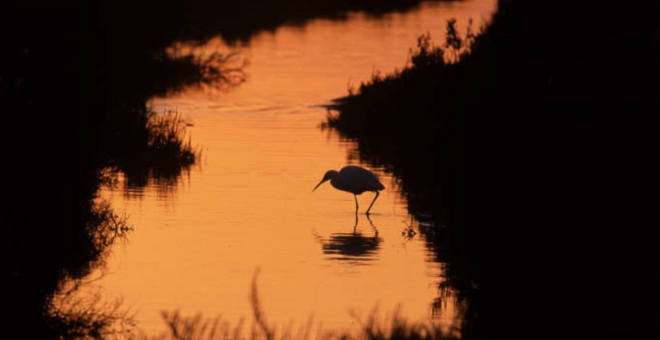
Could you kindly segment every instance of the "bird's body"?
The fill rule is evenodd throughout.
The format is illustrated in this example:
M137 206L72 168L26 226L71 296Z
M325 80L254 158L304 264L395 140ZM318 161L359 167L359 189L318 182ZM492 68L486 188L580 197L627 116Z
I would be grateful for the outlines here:
M331 185L336 189L354 194L356 203L356 212L357 214L358 206L356 195L359 195L366 191L372 191L376 193L376 195L366 213L368 215L371 208L379 195L379 191L386 189L379 180L376 175L368 170L358 166L353 166L349 165L342 168L340 171L332 170L327 171L320 183L315 187L313 191L326 181L330 180Z
M340 170L338 174L332 178L330 182L333 187L337 189L359 195L366 191L379 191L385 189L385 188L380 182L378 178L370 171L358 166L345 166Z

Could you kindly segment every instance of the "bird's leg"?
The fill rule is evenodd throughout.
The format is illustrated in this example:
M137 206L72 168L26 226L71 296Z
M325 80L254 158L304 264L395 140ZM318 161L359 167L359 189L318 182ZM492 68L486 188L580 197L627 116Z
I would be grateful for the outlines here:
M356 205L356 215L357 217L359 207L358 204L357 195L354 194L355 201Z
M379 191L375 191L376 193L376 197L375 195L374 199L371 204L367 210L366 214L368 217L369 213L369 212L371 208L375 202L376 200L379 196Z
M367 213L366 217L375 233L375 236L378 236L379 233L377 229L374 225L368 214Z

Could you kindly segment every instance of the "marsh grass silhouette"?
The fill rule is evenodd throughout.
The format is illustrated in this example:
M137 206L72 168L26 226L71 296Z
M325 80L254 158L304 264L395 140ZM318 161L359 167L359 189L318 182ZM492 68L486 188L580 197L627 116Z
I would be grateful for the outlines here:
M152 335L140 334L134 335L131 339L147 340L152 339L167 340L171 339L202 340L305 340L313 339L320 340L359 340L439 340L458 339L457 329L447 328L435 323L427 321L409 321L401 315L401 309L397 308L388 316L383 317L376 306L364 319L355 313L352 313L358 325L355 329L334 330L324 330L321 324L314 324L314 320L311 316L306 323L296 330L292 324L278 328L266 321L266 314L259 295L257 283L258 270L253 277L249 298L253 312L253 318L251 326L246 326L243 318L232 325L229 321L225 321L220 317L205 317L199 313L192 316L183 316L180 311L162 312L162 317L168 329L167 333L156 336Z
M49 304L47 313L49 326L53 335L65 339L116 339L127 338L136 328L136 323L133 315L120 299L110 302L104 302L100 292L88 293L84 296L80 296L80 291L93 283L82 280L68 281L65 288L61 288L55 300Z
M125 172L130 179L134 175L150 173L156 179L176 179L182 171L187 170L201 159L201 148L192 146L192 137L187 135L186 124L178 111L165 111L161 114L150 110L147 116L145 129L146 141L141 147L136 147L138 151L125 158L118 161L116 167ZM138 179L135 183L141 183Z
M147 147L148 153L154 155L154 162L157 164L168 164L173 163L178 165L178 167L185 167L194 164L201 156L201 149L193 147L190 135L187 142L185 141L186 133L186 124L178 111L167 111L162 114L158 114L154 112L150 114L147 125L149 133L149 139L147 143Z
M200 340L257 340L261 339L278 340L307 340L311 339L324 340L342 339L347 340L359 339L364 340L433 340L459 339L456 330L444 330L441 326L422 321L411 321L402 316L400 310L395 310L389 319L383 318L376 308L365 321L356 316L359 326L356 330L324 330L319 327L315 329L311 318L305 325L294 331L293 326L284 327L280 332L264 333L262 327L255 323L247 330L244 321L239 321L233 325L220 317L212 318L207 318L200 314L189 316L183 316L180 311L166 312L161 313L168 328L168 333L157 336L150 336L143 334L130 338L143 340L154 339L168 340L173 339ZM313 334L316 329L317 335Z

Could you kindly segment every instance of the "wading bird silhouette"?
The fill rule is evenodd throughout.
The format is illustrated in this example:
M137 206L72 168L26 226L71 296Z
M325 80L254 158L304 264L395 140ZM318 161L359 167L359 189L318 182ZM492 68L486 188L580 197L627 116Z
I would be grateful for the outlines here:
M312 191L315 191L320 185L329 180L332 186L336 189L354 194L356 206L356 214L357 216L359 205L358 207L357 195L359 195L366 191L372 191L376 193L374 199L365 214L368 216L371 208L379 196L379 191L386 189L380 182L375 174L361 167L348 165L342 168L340 171L332 170L327 171L321 181Z

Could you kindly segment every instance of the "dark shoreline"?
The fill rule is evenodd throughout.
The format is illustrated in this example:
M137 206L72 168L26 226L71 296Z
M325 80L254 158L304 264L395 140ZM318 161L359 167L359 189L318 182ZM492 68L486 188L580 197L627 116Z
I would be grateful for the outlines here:
M488 30L475 41L471 52L455 64L432 62L364 84L358 92L337 105L339 114L329 118L328 124L358 143L359 157L370 164L392 168L408 195L411 214L433 214L437 224L448 227L429 236L430 243L443 244L451 280L469 297L468 319L464 333L466 339L501 337L519 339L586 339L653 338L658 332L655 326L657 253L659 188L656 144L660 145L660 33L655 6L644 1L618 2L499 1L500 9Z

